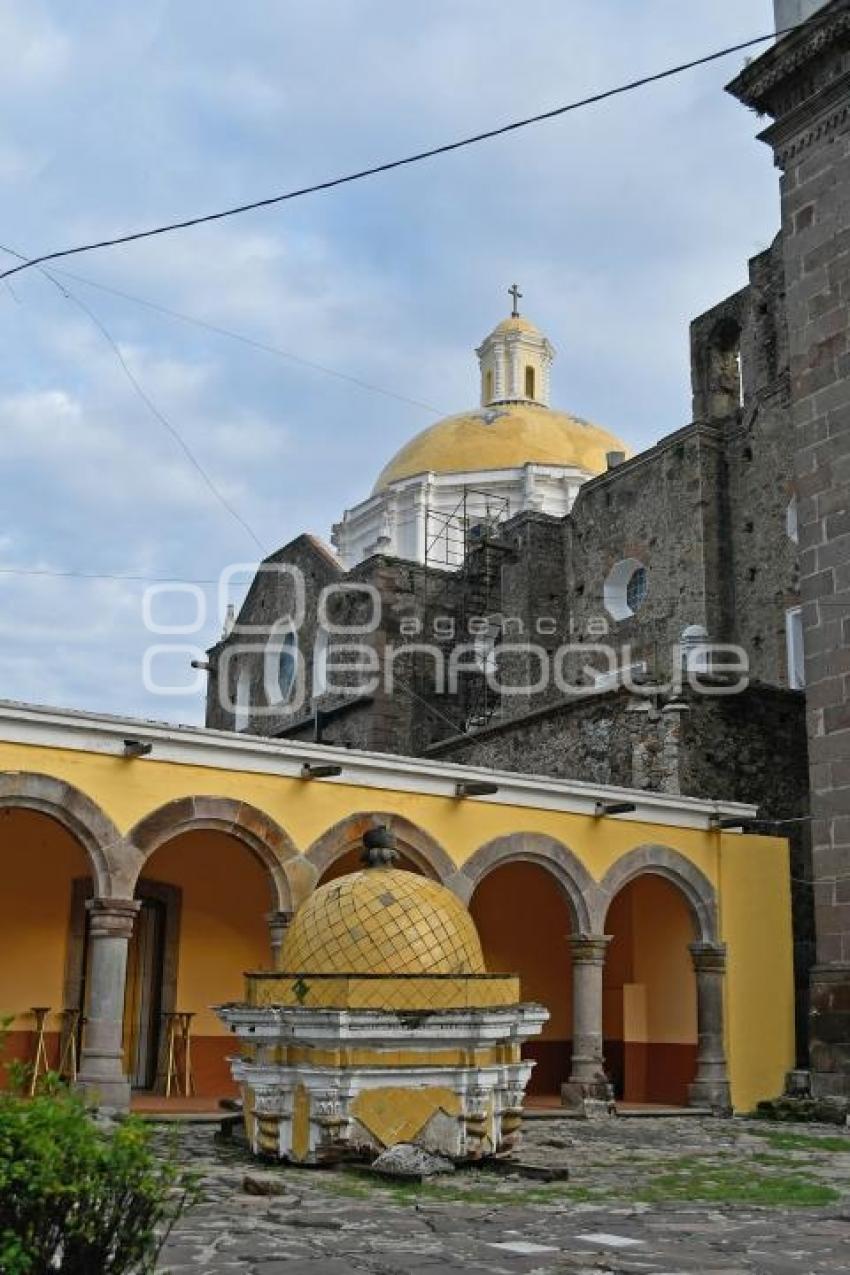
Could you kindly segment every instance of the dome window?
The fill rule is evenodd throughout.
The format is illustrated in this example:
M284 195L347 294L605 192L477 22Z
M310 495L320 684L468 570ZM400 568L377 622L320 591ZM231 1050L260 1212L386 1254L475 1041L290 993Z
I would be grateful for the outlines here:
M525 397L531 399L535 399L535 368L528 364L525 368Z
M630 558L617 563L608 574L603 587L604 606L614 621L628 620L638 611L645 602L648 592L648 570L638 559Z

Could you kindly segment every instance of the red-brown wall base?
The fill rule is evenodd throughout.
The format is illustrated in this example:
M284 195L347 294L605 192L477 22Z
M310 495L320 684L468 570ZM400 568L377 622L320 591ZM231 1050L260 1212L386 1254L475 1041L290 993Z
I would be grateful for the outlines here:
M628 1042L609 1040L604 1043L606 1071L614 1087L615 1097L626 1102L643 1102L685 1106L688 1100L688 1086L695 1079L697 1048L696 1044L647 1042Z
M568 1080L571 1068L572 1044L571 1040L538 1040L525 1043L522 1049L523 1057L536 1061L527 1090L530 1095L560 1095L561 1085Z
M0 1049L0 1089L9 1089L9 1072L5 1064L13 1062L34 1063L37 1038L35 1031L27 1030L9 1031L3 1039ZM60 1049L60 1033L56 1031L45 1032L45 1041L49 1070L58 1070Z

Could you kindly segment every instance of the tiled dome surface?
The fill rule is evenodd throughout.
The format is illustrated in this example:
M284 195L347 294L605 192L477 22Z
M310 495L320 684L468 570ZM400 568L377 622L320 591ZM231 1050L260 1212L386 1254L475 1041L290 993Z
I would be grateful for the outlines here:
M402 975L466 975L486 973L480 940L471 916L454 894L440 884L403 869L372 867L322 885L299 909L281 947L280 969L285 972Z

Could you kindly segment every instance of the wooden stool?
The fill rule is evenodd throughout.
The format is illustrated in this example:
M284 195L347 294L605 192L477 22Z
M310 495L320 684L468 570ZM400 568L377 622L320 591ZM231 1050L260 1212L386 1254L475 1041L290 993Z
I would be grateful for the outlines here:
M31 1007L30 1012L35 1018L36 1041L29 1087L30 1097L35 1094L39 1077L48 1072L49 1068L46 1047L46 1021L51 1007Z
M179 1096L182 1075L183 1096L188 1097L194 1093L194 1085L191 1062L191 1023L195 1012L174 1011L163 1014L167 1027L167 1061L165 1091L165 1096L170 1098L173 1086Z
M77 1040L79 1029L83 1021L81 1011L77 1008L66 1008L61 1011L60 1015L63 1024L60 1038L62 1042L61 1047L58 1069L59 1076L72 1085L76 1082L78 1069L77 1048Z

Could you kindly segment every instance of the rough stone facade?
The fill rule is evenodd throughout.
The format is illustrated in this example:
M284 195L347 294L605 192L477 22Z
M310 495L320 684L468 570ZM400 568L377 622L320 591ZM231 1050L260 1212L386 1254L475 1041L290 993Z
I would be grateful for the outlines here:
M850 835L850 428L850 1L834 0L818 8L808 23L747 67L729 90L743 102L774 121L760 136L773 150L781 178L784 274L790 351L790 395L795 444L809 751L818 964L812 974L811 1059L815 1094L850 1094Z

